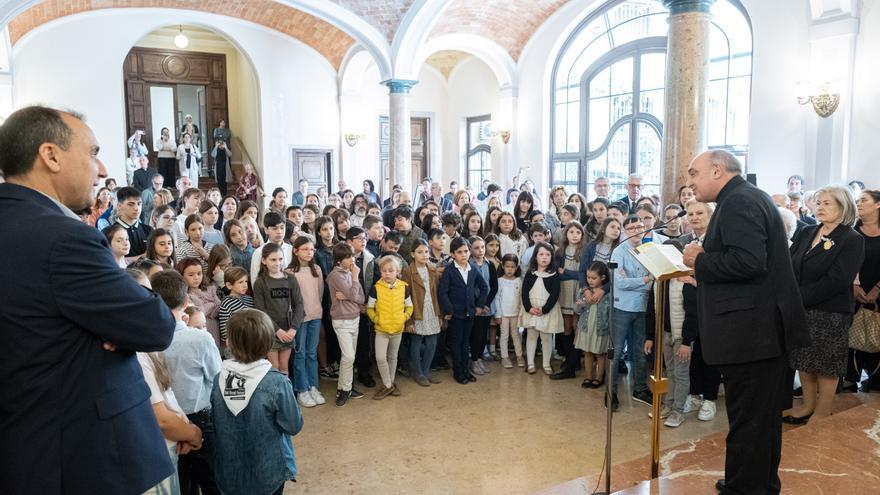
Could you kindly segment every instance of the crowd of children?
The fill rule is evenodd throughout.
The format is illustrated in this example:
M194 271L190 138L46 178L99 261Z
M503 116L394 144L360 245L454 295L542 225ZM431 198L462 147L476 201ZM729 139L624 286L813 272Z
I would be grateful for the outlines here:
M362 195L343 194L350 204L286 206L286 192L279 188L258 225L259 209L253 202L202 194L197 188L182 192L178 217L165 205L154 205L148 237L137 247L129 241L130 224L113 224L104 231L115 257L138 281L160 294L179 321L173 343L165 352L139 356L159 422L179 474L155 488L155 493L189 493L196 485L205 493L278 493L296 475L291 438L303 427L299 408L325 405L318 379L337 380L336 406L365 396L354 384L375 389L372 399L401 396L397 376L406 375L425 388L442 382L435 371L451 368L454 381L465 386L491 371L496 360L504 371L517 367L534 375L539 346L542 371L553 380L572 378L583 368L582 388L603 388L608 371L607 350L612 341L618 366L610 367L611 391L605 405L618 409L618 375L632 362L632 400L650 404L645 367L653 349L653 281L630 251L647 240L679 243L700 242L712 210L708 205L691 201L668 216L665 235L650 232L657 220L655 199L642 197L631 206L601 198L589 202L577 193L565 198L565 189L553 188L547 212L540 212L530 192L521 192L506 212L492 191L480 204L464 201L438 203L427 197L415 211L407 203L380 207ZM672 381L662 413L668 427L680 426L688 412L700 409L700 419L712 419L717 386L715 370L690 360L696 349L695 281L691 278L671 283L662 357ZM673 215L686 206L690 224ZM700 390L690 386L689 375L697 371ZM370 374L375 363L379 384Z

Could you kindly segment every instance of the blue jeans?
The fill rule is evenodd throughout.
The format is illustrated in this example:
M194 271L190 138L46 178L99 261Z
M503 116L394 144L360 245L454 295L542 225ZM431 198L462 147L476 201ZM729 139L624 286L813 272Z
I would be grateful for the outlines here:
M312 387L318 387L318 373L317 350L320 331L321 319L316 319L302 323L297 331L295 338L294 375L294 388L296 392L304 392L308 390Z
M612 312L613 325L612 330L612 338L615 354L615 359L620 360L624 358L625 342L629 350L633 368L630 374L632 381L632 393L647 390L644 349L645 337L645 312L629 312L614 308ZM612 393L617 393L618 379L617 366L610 366L612 374Z
M431 365L437 344L438 334L430 335L422 335L412 334L409 340L410 360L410 368L413 378L425 377L426 378L431 376ZM424 350L422 345L424 342Z

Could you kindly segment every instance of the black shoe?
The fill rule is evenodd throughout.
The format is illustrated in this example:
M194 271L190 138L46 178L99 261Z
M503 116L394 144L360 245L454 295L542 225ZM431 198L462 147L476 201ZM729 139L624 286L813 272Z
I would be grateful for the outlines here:
M617 412L619 408L619 401L616 393L613 393L611 397L611 406L612 412ZM606 392L605 396L605 400L604 400L606 408L608 407L608 397Z
M653 405L653 396L648 390L642 390L644 391L637 392L632 395L632 400L643 403L649 405Z
M859 391L860 385L857 383L852 383L849 385L844 385L841 380L838 387L837 393L854 393Z
M715 486L716 490L721 494L724 490L726 484L724 479L720 479L716 481Z
M319 374L319 379L334 380L338 380L338 374L329 367L325 367L320 369Z
M801 425L806 424L812 415L810 414L802 417L788 416L782 417L782 422L787 424L796 425Z
M335 402L336 406L341 407L345 405L348 401L350 397L350 391L338 390L337 393Z
M793 390L793 398L800 399L804 398L803 397L803 391L802 387L799 387Z
M363 375L365 376L358 376L358 381L363 385L368 388L372 388L376 386L376 383L372 376L368 374Z
M560 371L553 374L548 377L552 380L570 379L575 377L574 373L566 371Z
M628 374L628 368L625 361L623 360L619 360L618 363L618 373L621 374Z
M476 382L477 380L475 376L473 375L468 375L467 380L470 382Z
M364 397L363 393L353 388L352 387L349 394L351 399L359 399Z
M468 378L464 377L465 378L455 378L455 381L460 384L465 385L470 383L470 381Z
M407 367L399 366L397 369L396 373L408 378L412 376L411 375L410 371Z

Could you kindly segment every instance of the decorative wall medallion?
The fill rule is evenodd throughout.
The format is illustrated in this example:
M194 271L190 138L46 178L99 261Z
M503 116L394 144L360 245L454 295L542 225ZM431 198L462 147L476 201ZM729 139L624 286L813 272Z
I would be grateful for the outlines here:
M163 69L168 77L177 79L185 77L189 71L189 65L185 58L175 55L171 55L166 57L163 63Z

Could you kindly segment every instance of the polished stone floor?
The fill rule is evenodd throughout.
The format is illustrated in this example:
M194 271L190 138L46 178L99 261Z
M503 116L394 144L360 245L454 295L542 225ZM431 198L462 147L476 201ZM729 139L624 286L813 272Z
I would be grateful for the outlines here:
M444 383L425 388L402 376L396 379L403 396L374 401L368 395L341 408L332 405L336 383L322 380L321 388L329 403L304 411L305 428L294 440L299 482L288 483L284 493L343 494L529 494L580 477L602 471L605 434L605 412L601 391L580 389L581 379L551 381L541 372L530 376L518 368L505 370L493 362L490 374L469 385L455 384L449 371L437 373ZM650 453L649 406L630 401L627 387L620 388L621 410L614 416L613 464L634 460ZM722 397L715 421L701 423L693 413L679 429L662 428L662 444L669 447L727 430ZM646 479L650 466L644 466Z

